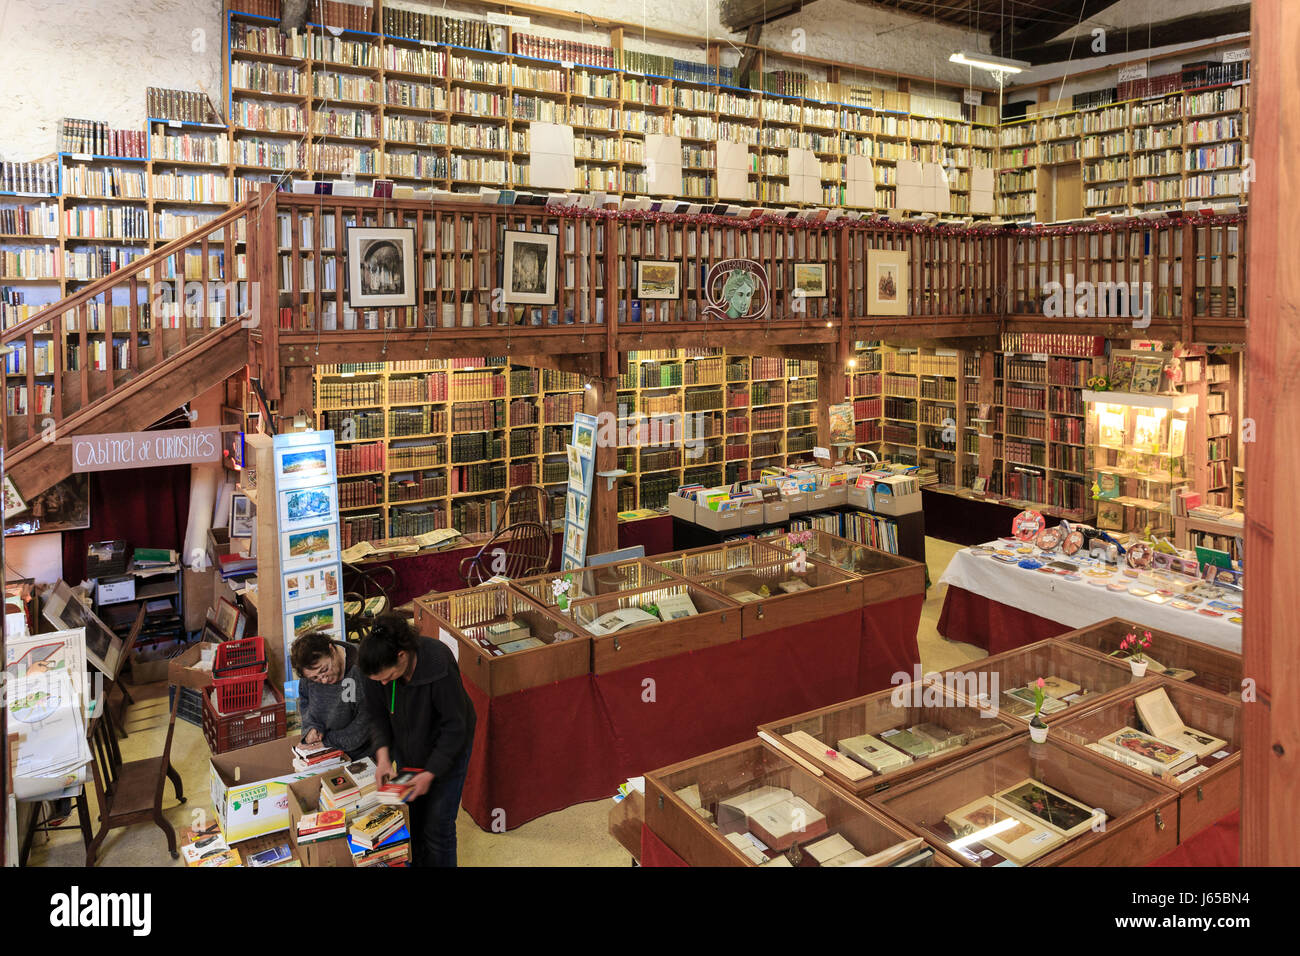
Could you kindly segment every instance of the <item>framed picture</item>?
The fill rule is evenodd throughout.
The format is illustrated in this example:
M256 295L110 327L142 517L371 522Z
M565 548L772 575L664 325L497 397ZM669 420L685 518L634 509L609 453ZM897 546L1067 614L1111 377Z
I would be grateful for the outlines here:
M290 530L327 523L332 523L336 513L336 486L330 485L317 488L312 488L284 491L279 493L280 505L279 515L282 530Z
M230 537L253 537L254 521L251 502L247 495L237 492L232 495L230 517L228 527Z
M84 629L85 659L111 679L116 679L122 662L123 641L97 617L91 609L79 601L65 582L59 580L45 597L42 615L59 630Z
M300 487L325 482L333 477L331 466L329 445L314 445L276 447L275 456L279 488Z
M244 439L244 415L242 409L223 405L221 411L223 429L230 426L235 426L231 431L223 431L221 436L222 448L222 464L228 469L237 471L243 467L245 454Z
M4 518L7 520L26 510L27 506L19 494L10 476L6 474L4 478Z
M284 633L290 647L297 638L313 630L321 630L337 639L342 637L342 617L340 609L337 603L323 606L287 613Z
M508 231L504 232L503 301L508 304L554 305L556 301L557 235L546 233Z
M909 270L909 253L905 251L881 249L869 249L868 254L867 288L868 294L868 313L872 315L907 315L909 294L908 282Z
M636 289L636 299L675 300L681 298L681 267L680 262L648 260L637 260Z
M1033 779L1027 779L993 796L1007 806L1018 815L1037 822L1069 839L1090 829L1094 819L1094 810Z
M28 501L25 509L11 516L6 514L4 536L13 536L51 532L88 529L90 525L89 473L78 473L71 475ZM6 512L13 503L6 494Z
M337 525L332 523L296 530L281 531L281 565L283 569L294 569L334 560L338 549L338 538Z
M1153 394L1161 392L1164 384L1164 370L1166 362L1164 355L1159 353L1137 356L1134 361L1132 382L1130 387L1132 392L1143 394Z
M348 301L351 308L411 306L416 304L415 261L415 244L414 229L408 228L349 227L347 233Z
M794 263L794 290L806 298L823 298L827 296L827 263Z
M219 631L228 638L234 638L238 624L238 620L241 615L240 611L234 603L223 597L219 599L215 611L214 623Z

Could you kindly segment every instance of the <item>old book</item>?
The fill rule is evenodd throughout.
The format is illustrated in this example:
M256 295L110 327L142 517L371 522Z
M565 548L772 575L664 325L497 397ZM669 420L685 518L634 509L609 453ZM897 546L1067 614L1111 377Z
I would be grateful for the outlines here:
M850 849L830 859L820 863L821 866L828 867L853 866L861 866L870 865L866 863L867 857L859 851L855 849Z
M1205 756L1225 747L1227 742L1212 735L1186 727L1163 687L1135 698L1135 708L1148 732L1163 741L1199 757Z
M769 861L769 856L755 844L748 834L743 832L733 832L725 835L726 839L752 863L756 865L761 865Z
M1029 687L1022 687L1002 692L1006 696L1027 706L1032 710L1036 705L1033 689ZM1045 696L1041 712L1048 715L1058 712L1067 708L1069 704L1050 696Z
M741 603L747 603L762 600L761 596L749 590L742 590L733 592L727 595L727 596Z
M717 810L718 826L725 832L746 829L746 820L765 807L788 799L793 795L788 789L771 786L762 786L719 800Z
M584 626L587 631L593 635L602 636L617 632L626 628L646 625L659 622L658 618L639 608L622 608L602 615Z
M976 843L1018 865L1024 865L1064 843L1064 836L1048 827L1021 817L989 796L984 796L951 812L944 817L944 821L965 844Z
M893 748L879 739L869 734L864 734L838 741L837 746L838 750L878 773L884 773L907 765L913 759L909 755Z
M897 748L916 759L928 756L933 753L935 749L933 743L928 739L922 736L903 729L892 729L881 733L881 738L891 746Z
M1148 770L1158 772L1172 771L1180 768L1188 762L1195 759L1193 754L1133 728L1126 726L1119 730L1098 740L1098 744L1107 750L1120 751L1134 758Z
M698 612L689 594L684 593L670 594L658 599L656 602L661 620L668 621L697 615Z
M796 578L777 583L776 588L783 593L795 593L801 591L810 589L808 583L801 579Z
M1081 690L1081 685L1058 676L1050 675L1044 678L1044 693L1048 696L1060 700ZM1032 686L1030 689L1032 694Z
M485 628L488 638L495 644L499 646L524 639L530 636L530 628L525 624L514 621L508 621L489 624Z
M368 849L378 846L389 836L404 826L405 818L401 808L396 806L381 806L355 819L349 830L349 835L353 842Z
M934 751L937 752L962 746L968 742L969 735L951 730L933 722L926 722L910 727L910 732L932 742Z
M865 856L859 865L872 867L885 866L892 866L923 849L925 845L924 840L918 837L901 842L887 848L869 856Z
M515 651L532 648L545 646L546 643L537 638L530 636L500 644L499 649L504 653L511 653Z
M840 753L806 732L799 731L783 736L785 741L814 758L820 763L838 771L850 779L856 781L872 776L872 771L858 762Z
M1148 662L1148 674L1168 677L1175 680L1186 681L1196 676L1196 672L1191 669L1168 666L1156 660L1148 654L1143 654Z
M827 823L824 815L801 797L796 796L763 808L749 817L749 829L772 848L778 851L783 851L792 845L823 833L827 828Z
M1118 751L1103 746L1098 742L1085 744L1087 748L1110 759L1123 763L1136 770L1146 773L1152 772L1148 767L1127 751Z
M824 864L829 860L855 849L851 843L841 834L836 833L803 847L803 851L820 864Z
M1028 778L1003 791L994 794L995 799L1023 819L1041 824L1067 838L1071 838L1090 829L1095 820L1105 820L1104 813L1094 814L1093 809L1054 789L1032 778Z
M345 810L337 809L330 809L302 815L297 827L298 843L311 842L341 836L347 831Z

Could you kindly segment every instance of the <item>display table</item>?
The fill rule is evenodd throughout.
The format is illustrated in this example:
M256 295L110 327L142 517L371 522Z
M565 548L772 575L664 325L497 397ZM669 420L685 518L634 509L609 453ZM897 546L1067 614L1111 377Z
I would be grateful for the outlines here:
M1061 577L1024 569L964 550L955 553L939 583L949 585L937 630L950 640L974 644L994 654L1116 617L1139 625L1166 630L1239 654L1241 650L1242 628L1225 617L1214 617L1153 603L1125 592L1116 592L1088 584L1086 580L1068 581Z

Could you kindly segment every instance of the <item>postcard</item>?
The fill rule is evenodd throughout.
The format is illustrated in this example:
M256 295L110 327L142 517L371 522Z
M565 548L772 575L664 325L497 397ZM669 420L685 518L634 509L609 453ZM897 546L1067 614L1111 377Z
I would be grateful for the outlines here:
M1095 815L1092 809L1049 787L1036 780L1027 779L993 796L1020 817L1039 822L1068 839L1091 829L1094 819L1105 820L1104 811L1099 810Z
M307 525L319 525L336 520L336 488L333 484L321 487L284 491L279 492L279 515L282 530L297 529Z

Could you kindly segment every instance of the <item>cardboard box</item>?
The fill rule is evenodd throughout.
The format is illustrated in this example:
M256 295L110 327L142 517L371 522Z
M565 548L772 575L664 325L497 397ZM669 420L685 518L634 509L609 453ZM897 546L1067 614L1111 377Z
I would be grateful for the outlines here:
M842 484L823 489L819 489L819 493L825 492L827 504L819 507L837 507L847 505L847 486Z
M168 662L166 677L170 683L201 690L212 685L212 668L200 669L194 667L206 656L210 659L214 658L218 645L214 642L198 642L193 645Z
M741 509L731 509L724 511L714 511L699 506L696 510L696 523L705 528L716 531L730 531L738 529L743 526Z
M741 525L743 527L759 526L765 523L765 506L762 500L754 503L746 505L739 509Z
M667 497L668 510L670 515L692 522L696 521L696 504L694 500L672 493Z
M784 495L782 500L786 503L788 514L793 515L807 512L809 510L808 505L808 493L804 492L791 495Z
M182 570L182 585L185 620L185 628L189 633L203 630L206 609L215 605L214 594L214 572L210 570L197 571L185 566Z
M318 774L292 783L288 786L289 840L298 858L304 867L352 867L352 859L347 838L343 837L299 844L297 840L297 823L307 813L315 812L319 807L319 799L323 774Z
M922 510L922 493L918 491L912 494L902 495L877 495L875 511L880 514L895 516L914 513Z
M134 575L121 575L123 576L105 577L98 579L96 590L96 601L98 605L109 605L135 600L136 594L136 580Z
M211 798L226 842L231 843L285 830L290 827L288 785L318 774L296 772L292 765L291 746L297 742L297 737L287 737L211 757Z
M819 489L815 491L807 493L807 511L812 512L817 512L829 509L835 506L833 489Z
M157 645L137 646L130 659L131 663L132 683L138 685L166 680L170 672L170 661L177 648L178 642L174 639L168 639Z
M782 523L788 519L790 512L788 499L783 498L775 501L769 501L764 503L764 521L769 524L778 523Z

